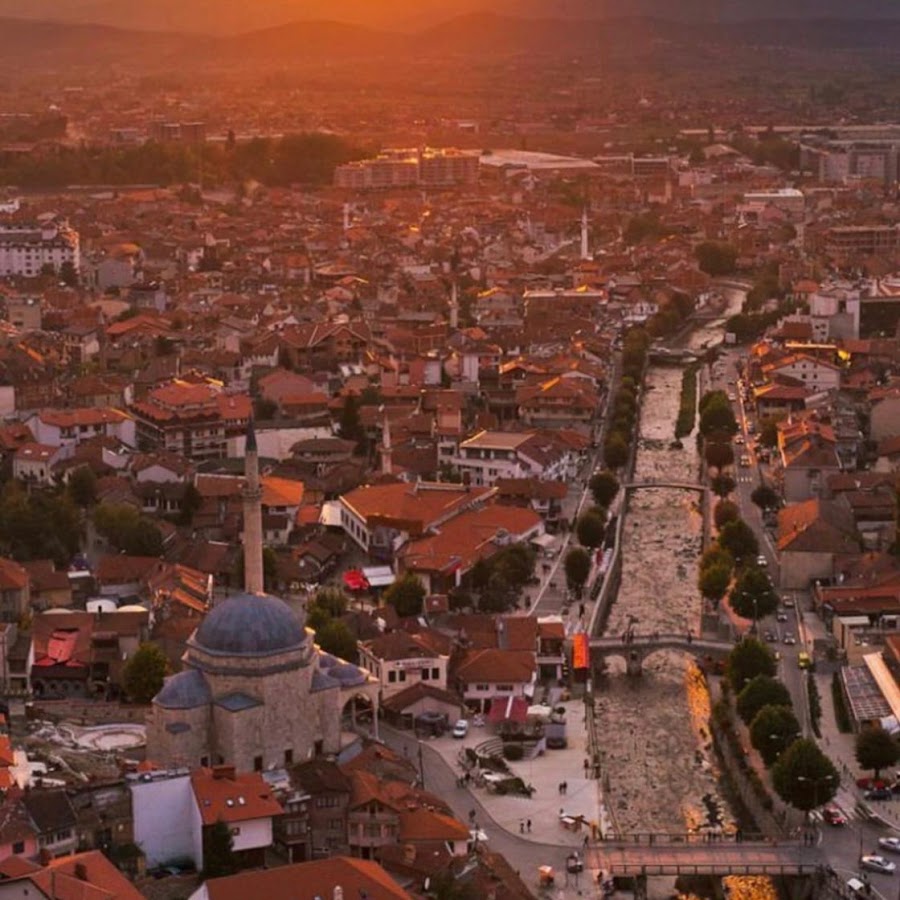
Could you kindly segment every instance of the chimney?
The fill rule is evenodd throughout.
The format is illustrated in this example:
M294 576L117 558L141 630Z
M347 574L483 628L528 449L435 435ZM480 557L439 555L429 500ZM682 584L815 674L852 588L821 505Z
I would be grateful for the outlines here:
M88 880L87 866L82 862L76 862L74 869L75 878L86 883Z
M214 780L235 780L235 767L232 765L217 765L212 768L212 776Z

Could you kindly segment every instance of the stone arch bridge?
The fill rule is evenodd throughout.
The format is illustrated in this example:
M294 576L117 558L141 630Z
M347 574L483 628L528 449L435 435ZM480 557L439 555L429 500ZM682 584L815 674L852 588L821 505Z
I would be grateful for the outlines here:
M722 664L735 645L729 641L695 636L686 633L674 634L653 633L645 634L628 631L619 636L594 637L589 641L592 671L603 672L610 658L617 657L625 661L627 674L634 676L642 675L644 660L658 651L675 650L694 656L701 668Z

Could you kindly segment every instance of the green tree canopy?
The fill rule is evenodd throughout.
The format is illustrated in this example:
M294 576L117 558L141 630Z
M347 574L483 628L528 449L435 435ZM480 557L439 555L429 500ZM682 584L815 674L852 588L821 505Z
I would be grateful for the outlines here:
M81 537L81 520L79 511L69 493L35 488L27 492L20 483L11 480L4 486L0 495L0 554L21 561L51 558L61 567L66 567L79 548Z
M352 393L348 393L345 398L339 422L339 435L342 439L355 441L358 446L365 440L365 432L362 425L359 412L359 403L357 397Z
M168 664L165 655L157 645L152 643L142 643L126 662L122 673L122 683L128 697L133 701L139 703L149 703L162 687Z
M760 674L751 679L737 695L736 706L738 714L746 724L750 724L762 708L766 706L781 706L790 707L792 703L790 694L786 686L778 679L768 675Z
M730 605L740 616L750 619L759 619L771 614L778 608L778 597L766 572L762 569L754 565L742 569L729 598Z
M580 595L586 581L590 573L591 563L591 557L586 550L577 547L569 550L565 556L564 564L568 589L575 591Z
M718 241L706 241L696 246L695 253L700 269L707 274L714 277L732 274L735 270L735 266L737 258L737 249L731 244Z
M93 505L97 498L97 481L95 473L89 466L85 465L77 468L70 476L67 487L73 501L80 507L87 507Z
M751 501L762 510L776 508L779 503L779 496L773 488L766 484L762 484L753 490L750 496Z
M593 548L599 547L603 542L606 526L606 517L597 508L592 508L584 513L578 520L576 526L576 533L579 541L583 546Z
M703 596L717 603L724 597L731 580L732 571L731 566L719 563L700 570L698 576L698 588Z
M895 765L900 757L900 743L882 727L863 727L856 736L855 749L855 756L861 768L865 770L872 770L876 779L880 774L881 770Z
M589 481L589 488L596 505L608 509L618 492L620 487L619 482L614 473L608 470L604 470L594 474Z
M629 456L629 440L628 436L617 430L613 430L607 436L604 442L603 457L607 466L614 469L620 468L626 464Z
M730 408L730 402L725 391L721 390L713 390L704 393L699 402L698 409L701 415L709 408L713 406L718 406Z
M738 694L751 680L759 675L775 676L776 670L776 663L773 652L765 644L754 638L744 638L731 651L726 661L725 672L726 677L733 691Z
M205 879L223 877L233 874L236 870L235 858L233 852L233 840L230 827L220 818L212 827L203 830L203 854L204 866L203 875Z
M774 418L763 418L760 424L759 441L762 446L772 449L776 447L778 442L778 430L777 426L778 420Z
M721 529L726 523L740 519L740 510L738 506L735 502L723 499L718 502L714 509L714 520L717 528Z
M704 458L708 466L717 470L721 473L722 469L734 463L734 451L730 442L724 441L714 441L710 440L705 442L704 449Z
M801 734L800 725L792 709L786 705L768 705L761 708L752 720L750 727L750 735L751 743L760 754L767 767L772 765L778 758Z
M146 556L161 556L163 549L163 539L159 528L150 520L146 518L134 507L128 504L116 504L102 503L94 510L93 519L95 528L114 548L129 555Z
M710 439L719 434L729 438L738 432L738 425L730 402L726 399L723 404L716 394L715 399L708 402L701 412L699 427L700 432L705 438Z
M840 782L839 773L832 762L819 748L815 741L803 737L791 743L771 769L773 785L779 796L787 803L797 809L807 812L827 803L836 795Z
M740 563L749 558L757 556L759 552L759 546L758 541L752 529L743 519L729 522L719 531L718 542L722 548L728 551L736 562Z
M701 557L699 565L700 569L705 569L717 565L724 565L730 570L734 567L734 560L729 551L721 546L717 543L712 543Z
M357 653L357 642L346 623L339 619L330 619L316 630L316 641L324 651L348 661L355 662Z
M723 498L726 497L735 490L736 482L732 476L720 473L713 477L711 481L711 487L713 492L718 496Z
M384 593L385 602L395 607L398 615L402 617L421 615L423 609L423 605L426 593L424 585L416 576L410 573L406 573L392 584Z

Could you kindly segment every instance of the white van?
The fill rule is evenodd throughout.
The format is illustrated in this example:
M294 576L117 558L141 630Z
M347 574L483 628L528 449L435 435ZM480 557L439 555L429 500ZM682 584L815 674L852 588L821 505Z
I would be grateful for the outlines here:
M866 891L867 885L861 879L852 876L846 883L846 886L853 896L866 896Z

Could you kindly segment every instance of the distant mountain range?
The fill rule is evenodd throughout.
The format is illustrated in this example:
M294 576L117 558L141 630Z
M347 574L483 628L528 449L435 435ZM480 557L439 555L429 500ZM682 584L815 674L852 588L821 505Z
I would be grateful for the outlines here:
M726 23L773 18L805 20L827 18L854 20L890 19L900 20L899 0L451 0L251 0L141 0L0 0L0 16L54 21L102 24L131 29L189 32L220 35L240 33L300 21L326 20L393 31L416 31L468 13L487 12L517 17L578 20L644 17L696 23Z
M653 58L660 41L689 51L703 42L736 47L762 45L822 50L845 48L897 50L900 46L900 20L772 19L740 23L696 23L646 18L576 20L566 17L539 19L474 11L410 33L331 21L302 21L263 28L236 35L213 36L173 31L127 29L104 25L0 19L0 68L59 68L73 65L146 64L156 70L174 65L181 69L209 62L225 63L252 60L279 65L294 61L345 60L380 57L413 58L434 54L454 56L529 54L580 55L615 49L630 57Z

